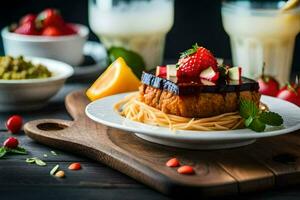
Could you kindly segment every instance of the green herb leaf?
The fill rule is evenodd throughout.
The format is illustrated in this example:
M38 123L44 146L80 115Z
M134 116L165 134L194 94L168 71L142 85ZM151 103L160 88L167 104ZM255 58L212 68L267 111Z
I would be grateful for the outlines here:
M35 158L26 158L26 163L35 163Z
M50 151L52 155L57 156L57 153L54 151Z
M4 157L6 154L7 153L6 148L2 147L0 149L0 158Z
M264 131L266 127L265 123L261 122L258 118L257 118L253 119L253 120L249 127L250 129L255 131L258 132L262 132Z
M43 154L43 158L44 156L45 158L49 156L47 154Z
M40 159L36 157L31 157L33 158L27 158L26 161L28 163L34 163L40 166L46 166L47 164L43 161Z
M19 154L26 155L27 153L26 149L25 149L21 147L17 147L12 149L11 148L7 148L7 152L15 154Z
M272 112L262 112L259 116L259 120L264 123L268 125L275 126L279 126L283 124L283 119L279 114Z
M58 164L56 165L51 169L50 174L51 175L55 175L55 174L59 168L59 165Z
M43 161L40 159L36 158L35 161L36 164L40 166L46 166L47 164Z
M240 105L239 112L241 116L245 119L247 119L251 116L253 118L258 114L259 110L255 103L252 101L248 100L240 99Z
M254 117L250 116L244 121L246 122L244 122L246 127L249 127L253 120L253 118Z

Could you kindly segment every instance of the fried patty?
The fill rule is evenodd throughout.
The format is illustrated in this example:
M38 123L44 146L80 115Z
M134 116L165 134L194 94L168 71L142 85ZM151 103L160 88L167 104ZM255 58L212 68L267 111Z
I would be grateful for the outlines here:
M239 107L239 100L240 98L254 101L258 107L260 100L260 93L257 91L226 92L220 93L200 93L189 95L180 96L168 91L160 89L144 84L140 88L140 100L146 104L162 111L165 113L184 117L195 118L201 118L214 116L230 112L238 111Z

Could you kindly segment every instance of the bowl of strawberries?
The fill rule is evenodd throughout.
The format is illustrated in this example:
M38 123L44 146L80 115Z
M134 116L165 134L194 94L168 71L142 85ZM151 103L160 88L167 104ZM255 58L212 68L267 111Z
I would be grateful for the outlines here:
M22 17L19 22L10 26L4 28L1 33L3 41L5 55L18 56L22 55L27 56L44 57L62 61L71 65L78 65L82 62L84 57L83 52L83 47L87 39L89 32L88 28L85 25L66 23L59 11L55 9L49 8L37 14L28 14Z

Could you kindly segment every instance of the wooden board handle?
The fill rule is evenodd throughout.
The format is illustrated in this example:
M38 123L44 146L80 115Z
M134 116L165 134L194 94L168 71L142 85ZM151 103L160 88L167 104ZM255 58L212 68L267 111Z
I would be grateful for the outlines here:
M37 120L29 122L24 125L24 129L27 132L34 134L36 134L49 137L52 138L59 138L60 135L61 137L62 132L65 132L65 130L72 126L73 122L71 121L55 119L44 119L40 120Z
M76 91L71 93L71 94L66 97L65 102L66 109L67 109L69 114L71 115L74 120L76 120L84 116L85 116L85 108L90 102L86 95L82 95L83 93L85 94L85 92L81 90L80 91Z

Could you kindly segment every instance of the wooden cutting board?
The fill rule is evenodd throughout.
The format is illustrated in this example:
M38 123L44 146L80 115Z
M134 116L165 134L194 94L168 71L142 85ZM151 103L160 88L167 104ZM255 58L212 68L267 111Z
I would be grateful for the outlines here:
M153 188L165 194L175 196L199 195L199 197L206 196L212 196L231 195L258 191L276 187L280 187L300 183L300 137L297 132L286 135L263 139L259 140L254 144L239 148L226 150L202 151L198 151L179 149L168 147L150 143L138 138L133 134L101 125L90 120L85 114L85 107L89 102L82 90L69 94L66 98L65 102L67 110L75 121L68 121L56 119L43 119L29 122L25 124L24 129L27 135L31 138L45 145L80 154L105 164ZM182 163L194 166L196 171L196 175L181 175L176 172L176 168L170 168L165 166L165 162L172 157L177 157Z

